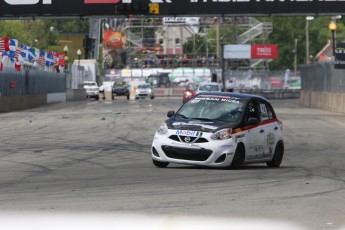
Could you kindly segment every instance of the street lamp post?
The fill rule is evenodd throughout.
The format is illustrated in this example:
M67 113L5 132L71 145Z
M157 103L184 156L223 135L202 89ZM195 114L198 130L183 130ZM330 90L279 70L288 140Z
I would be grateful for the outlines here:
M78 69L80 65L81 54L82 54L80 49L79 48L77 52L78 58Z
M306 52L305 63L308 64L309 64L310 60L309 49L309 21L313 20L315 18L312 16L307 16L306 19L306 32L305 30L306 36Z
M332 53L334 57L335 55L336 43L335 32L337 27L335 22L334 21L330 21L332 22L329 25L329 30L331 30L332 34Z

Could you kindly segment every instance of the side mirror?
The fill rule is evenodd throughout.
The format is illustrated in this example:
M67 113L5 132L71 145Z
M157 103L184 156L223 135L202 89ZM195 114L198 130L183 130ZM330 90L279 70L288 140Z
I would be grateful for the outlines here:
M260 123L260 120L257 118L253 117L249 117L247 124L250 125L256 125Z
M175 112L173 111L168 111L167 116L168 118L172 118L170 117L174 116Z

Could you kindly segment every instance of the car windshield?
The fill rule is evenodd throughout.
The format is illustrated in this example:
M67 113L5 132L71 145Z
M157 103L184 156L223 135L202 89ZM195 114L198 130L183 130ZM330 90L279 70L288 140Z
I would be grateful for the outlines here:
M241 99L233 97L226 96L210 95L201 95L192 99L183 105L176 114L176 116L180 116L187 119L217 120L227 122L238 122L242 119L244 103Z
M117 87L127 86L127 83L125 82L114 82L114 85L112 86Z
M138 88L141 89L149 89L150 87L150 85L148 84L146 85L138 85Z
M200 91L220 91L219 86L217 85L200 85L199 90Z
M96 86L98 85L94 82L84 82L84 86Z

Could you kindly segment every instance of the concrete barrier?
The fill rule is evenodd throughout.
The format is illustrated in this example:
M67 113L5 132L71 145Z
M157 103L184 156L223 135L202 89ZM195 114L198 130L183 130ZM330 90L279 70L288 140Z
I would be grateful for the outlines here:
M325 110L332 112L343 113L345 114L345 94L340 93L322 92L301 91L299 101L300 105L307 107L320 109Z
M84 89L66 89L66 99L67 101L71 101L86 100L86 90Z
M45 94L41 94L39 95L25 95L5 96L0 96L0 112L7 112L35 107L40 106L47 104L47 95Z

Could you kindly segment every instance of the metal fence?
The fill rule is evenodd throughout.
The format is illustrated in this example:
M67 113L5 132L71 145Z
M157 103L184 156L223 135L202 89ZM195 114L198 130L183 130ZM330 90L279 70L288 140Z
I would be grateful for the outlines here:
M33 70L24 70L20 72L13 70L5 70L0 72L0 96L24 95L29 94L33 95L36 94L42 94L62 92L66 92L66 78L64 74L61 74L49 72L45 72Z
M345 69L334 69L334 62L324 62L322 63L317 63L310 65L304 65L300 66L301 76L301 82L302 90L307 91L317 91L337 93L345 93Z

